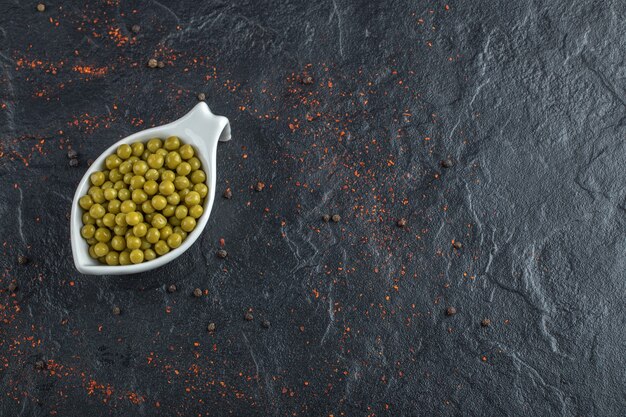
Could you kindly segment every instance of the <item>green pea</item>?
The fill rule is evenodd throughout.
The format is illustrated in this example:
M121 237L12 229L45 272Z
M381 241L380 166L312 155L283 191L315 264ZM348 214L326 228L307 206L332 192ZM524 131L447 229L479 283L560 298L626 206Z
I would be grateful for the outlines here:
M143 202L141 206L141 211L146 214L150 214L155 212L155 210L150 200Z
M146 172L147 173L143 176L145 177L147 181L154 181L158 180L160 175L157 169L151 168Z
M126 247L126 242L125 238L119 235L115 235L111 240L111 246L114 250L119 251L123 251Z
M150 151L146 149L142 155L141 158L142 160L147 161L148 157L152 154L151 153Z
M192 173L190 179L191 177L191 182L195 184L202 183L206 182L206 175L204 171L199 169L193 172Z
M113 188L106 188L108 189L104 190L104 198L107 200L113 200L117 198L118 190L117 190Z
M198 192L201 197L201 198L205 198L207 196L208 192L208 187L203 183L198 183L193 186L193 190L197 192Z
M147 162L150 168L157 169L162 167L164 163L164 159L162 155L158 154L152 154L147 158Z
M161 195L157 195L152 198L151 203L155 210L161 210L165 208L167 204L167 202L166 198Z
M164 148L169 151L177 150L180 146L180 142L179 138L175 136L171 136L166 139L164 143Z
M94 251L94 247L91 243L88 250L88 252L91 258L97 259L98 258L95 253Z
M126 221L129 226L134 226L138 224L143 221L143 217L141 213L134 211L133 212L127 213L126 216Z
M79 200L79 206L85 210L89 210L90 208L94 203L94 202L91 196L87 195L84 196L82 196Z
M138 157L142 155L144 151L144 144L140 142L136 142L131 145L132 151L133 156Z
M152 138L154 139L150 139L147 143L147 147L150 152L156 152L156 150L161 148L163 144L162 140L158 138Z
M156 194L159 190L159 185L156 181L152 180L148 180L150 181L146 181L143 187L143 189L147 195L152 196Z
M133 201L127 200L121 203L120 209L121 213L128 214L126 213L134 212L136 209L136 205Z
M122 213L117 214L115 219L115 223L120 226L127 226L126 219L126 213L120 212Z
M175 210L176 206L170 205L169 204L160 212L166 217L170 217L174 215Z
M187 162L181 162L176 168L177 174L181 176L187 176L191 171L191 165Z
M181 220L174 216L173 216L168 219L168 223L173 226L179 226L181 222Z
M184 199L190 191L189 189L182 189L184 190L179 190L179 192L178 193L180 198L184 200Z
M134 264L138 264L144 261L144 255L143 251L139 249L136 249L131 251L130 256L130 261Z
M102 221L102 219L96 219L96 226L99 227L103 227L104 225Z
M119 213L120 211L121 202L119 200L115 199L110 201L109 201L107 209L108 212L114 214L114 215Z
M131 263L130 260L130 252L126 250L123 251L119 253L119 261L120 265L128 265Z
M121 164L120 165L118 169L120 173L120 174L124 175L131 172L132 170L133 163L131 161L127 160L128 161L125 161Z
M104 190L111 188L113 188L113 182L109 181L106 181L101 187L101 188L104 193Z
M84 212L82 216L82 221L84 225L91 224L95 224L95 220L94 218L90 216L88 212Z
M141 154L137 156L134 155L132 156L127 160L130 161L133 165L136 161L140 160L140 156L142 156Z
M96 230L95 226L91 224L86 224L88 225L84 225L81 229L81 236L86 239L92 238L94 235Z
M144 177L139 175L136 175L131 178L130 185L131 190L143 189L143 187L146 181Z
M164 159L167 156L168 152L168 151L162 148L156 151L155 154L162 156Z
M147 163L144 161L138 161L133 164L133 172L135 175L139 175L141 176L145 174L149 168Z
M110 241L111 237L111 233L107 228L101 227L95 231L95 232L94 236L97 241L102 242L106 242Z
M115 226L115 214L109 212L103 216L102 221L104 225L105 226L111 229Z
M164 240L159 240L154 246L154 248L155 252L159 255L163 255L169 252L170 248Z
M137 249L140 248L141 244L141 239L138 237L132 235L127 237L126 238L126 247L131 250Z
M200 204L201 198L199 194L195 191L192 191L187 193L187 194L184 198L185 204L188 208L189 207Z
M180 235L182 237L183 241L187 236L188 235L181 227L177 226L178 227L174 227L174 232Z
M121 158L115 154L106 157L105 162L105 166L110 170L112 170L118 167L122 162Z
M199 205L195 205L189 208L189 216L194 217L192 218L198 219L203 213L203 207Z
M179 151L181 158L185 160L188 160L194 157L195 152L192 146L188 144L187 144L180 146Z
M159 192L163 195L167 196L171 194L175 191L175 187L172 181L162 181L159 185Z
M182 205L178 206L177 206L175 210L175 218L181 220L186 217L187 217L188 212L188 208L186 206Z
M175 178L174 183L176 189L179 190L185 189L189 187L190 183L187 177L181 176L179 176Z
M156 252L153 250L149 248L143 251L144 253L144 260L149 261L155 259L157 256Z
M147 224L142 222L138 224L133 227L133 234L138 237L142 237L146 235L147 233L148 228Z
M95 219L99 219L103 217L105 215L106 211L102 205L98 204L93 204L89 210L89 215Z
M189 216L181 220L181 226L180 226L184 231L189 232L190 232L195 228L196 224L196 220L192 217Z
M113 229L115 235L118 236L125 236L127 232L127 226L125 225L121 226L121 225L116 224Z
M131 195L130 190L126 189L121 189L119 190L118 191L118 199L122 201L125 201L130 199Z
M146 239L149 243L153 244L157 243L160 239L160 233L158 229L154 227L150 227L152 228L149 228L146 234Z
M90 195L95 203L102 203L105 201L104 194L103 190L99 188L94 188L93 190L92 188Z
M104 173L100 171L96 171L90 175L90 180L92 185L97 186L98 186L102 185L105 181L106 177Z
M123 174L117 168L112 170L111 171L109 175L109 180L113 182L114 183L123 179Z
M167 197L167 203L173 205L178 205L180 202L180 196L176 191L168 196Z
M105 257L105 261L107 265L114 266L119 265L119 255L118 253L114 251L110 251Z
M152 226L158 229L161 229L166 226L167 222L167 219L161 214L156 213L153 217L151 222Z
M134 176L132 172L131 172L124 174L123 181L125 184L129 185L133 176Z
M99 242L94 238L90 238L86 240L88 244L92 246L96 244L97 243Z
M146 192L141 189L136 189L132 191L132 201L136 203L138 205L148 200L148 196Z
M173 233L173 230L171 226L169 225L167 225L158 231L160 231L160 239L165 240Z
M99 242L93 246L93 251L96 256L97 257L101 257L105 256L109 252L109 248L107 244L103 242Z
M174 249L179 247L181 245L182 241L182 236L176 233L172 233L167 239L167 243L169 247Z
M120 181L116 181L113 188L117 190L118 192L121 189L126 188L126 184L122 181L124 180L118 180Z
M165 161L166 165L169 169L173 169L177 168L180 163L181 163L182 159L179 153L174 151L172 151L167 154Z
M126 160L127 159L131 156L132 152L132 147L127 144L123 144L117 147L116 153L122 160Z
M141 239L141 244L140 249L145 250L151 248L152 245L144 238Z
M201 168L201 163L199 159L195 157L193 157L187 161L190 165L191 167L192 172Z
M169 181L173 182L175 180L176 176L174 172L170 170L164 170L161 174L160 179L161 177L161 181Z

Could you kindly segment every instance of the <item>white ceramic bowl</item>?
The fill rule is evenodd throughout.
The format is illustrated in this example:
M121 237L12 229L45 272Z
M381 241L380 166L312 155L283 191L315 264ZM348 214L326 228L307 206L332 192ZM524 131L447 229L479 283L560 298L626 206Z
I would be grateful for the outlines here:
M201 102L183 117L169 124L148 129L131 135L119 141L111 146L98 157L85 174L79 184L74 196L71 212L71 243L74 262L78 271L84 274L97 275L121 275L139 273L157 268L173 260L182 254L196 241L203 231L207 223L215 197L216 175L216 154L218 141L229 141L231 137L230 123L226 117L214 115L205 102ZM204 202L204 212L198 220L195 228L187 237L179 247L156 259L138 264L112 266L104 265L89 256L87 243L80 233L82 226L82 211L78 202L81 197L86 194L89 188L89 177L95 171L103 169L105 158L116 151L117 147L122 144L128 144L139 141L145 142L153 137L166 138L170 136L179 136L183 142L193 145L207 175L207 185L209 190Z

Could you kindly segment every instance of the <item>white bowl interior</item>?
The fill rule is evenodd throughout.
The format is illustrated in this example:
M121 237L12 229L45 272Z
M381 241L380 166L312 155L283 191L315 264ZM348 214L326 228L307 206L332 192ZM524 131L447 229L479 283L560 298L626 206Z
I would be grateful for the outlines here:
M222 116L217 116L212 113L206 103L200 102L189 113L174 122L135 133L113 144L99 156L87 171L79 183L72 203L70 231L72 251L75 265L78 271L84 274L101 275L120 275L137 273L150 270L161 266L175 259L187 250L198 238L202 233L207 223L215 197L216 173L216 154L218 141L225 141L230 140L230 127L228 119ZM82 226L82 210L77 201L89 190L89 177L95 171L103 169L105 158L114 152L120 144L129 144L139 141L145 142L153 137L166 138L170 136L178 136L182 141L193 145L207 175L207 185L209 190L204 202L204 212L197 222L196 228L191 232L179 247L151 261L144 262L140 264L111 266L102 264L89 256L87 243L80 233Z

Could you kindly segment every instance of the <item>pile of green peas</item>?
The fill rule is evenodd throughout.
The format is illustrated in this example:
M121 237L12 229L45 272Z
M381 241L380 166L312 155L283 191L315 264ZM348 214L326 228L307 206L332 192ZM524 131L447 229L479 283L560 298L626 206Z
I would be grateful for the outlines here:
M196 226L196 221L203 213L204 200L208 193L207 177L193 147L182 142L178 137L173 136L166 139L154 138L147 141L120 145L114 154L107 156L104 169L90 174L90 187L87 193L79 199L79 205L83 209L81 235L88 243L90 256L106 265L122 265L137 264L154 259L180 246L187 236Z

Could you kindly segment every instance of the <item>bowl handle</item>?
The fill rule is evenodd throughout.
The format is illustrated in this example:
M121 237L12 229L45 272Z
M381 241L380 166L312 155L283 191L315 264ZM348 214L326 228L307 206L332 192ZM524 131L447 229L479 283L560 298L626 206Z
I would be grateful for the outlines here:
M205 102L200 102L188 113L174 123L179 124L182 128L191 130L195 132L202 132L204 137L208 138L212 143L216 138L221 142L225 142L231 140L231 129L229 121L226 117L213 114Z

